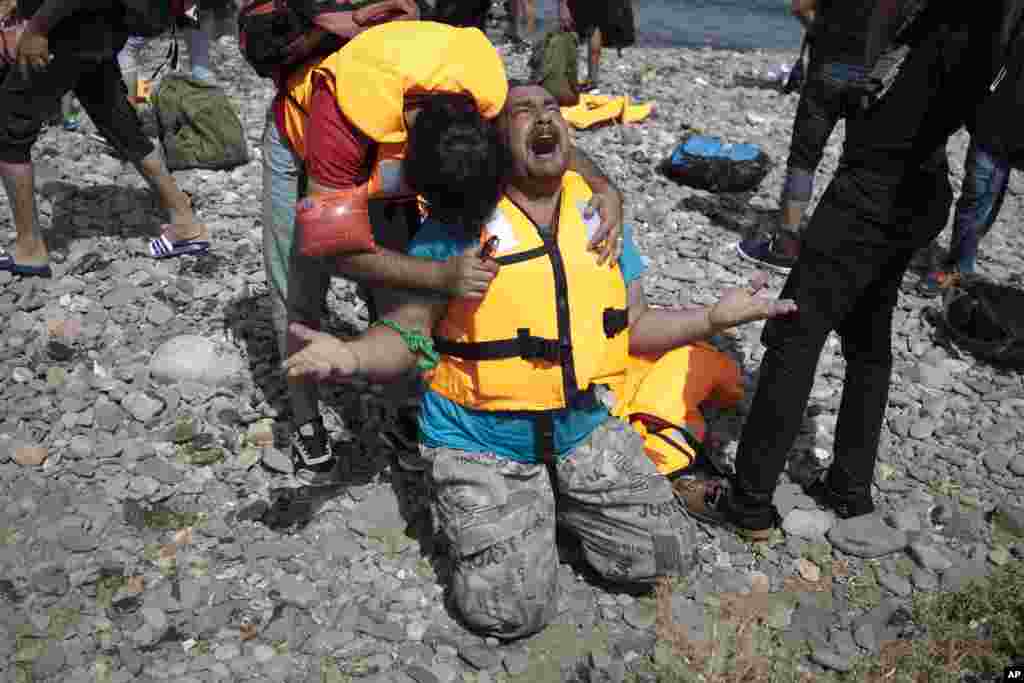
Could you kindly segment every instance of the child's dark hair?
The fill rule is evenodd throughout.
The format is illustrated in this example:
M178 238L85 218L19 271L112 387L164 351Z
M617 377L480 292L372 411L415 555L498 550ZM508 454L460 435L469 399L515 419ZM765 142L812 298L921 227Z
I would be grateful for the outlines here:
M501 196L503 172L505 167L505 153L496 129L492 123L483 119L469 98L462 96L437 95L426 99L410 131L404 164L404 176L410 187L428 202L430 216L443 222L461 226L470 234L475 235L493 212Z

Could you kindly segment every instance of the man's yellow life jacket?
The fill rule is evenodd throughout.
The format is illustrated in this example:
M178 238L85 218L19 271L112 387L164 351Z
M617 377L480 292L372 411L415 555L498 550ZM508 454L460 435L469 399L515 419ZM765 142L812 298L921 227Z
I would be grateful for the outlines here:
M490 119L498 115L504 104L508 88L503 61L485 35L476 28L458 28L435 22L417 21L401 21L383 24L364 31L333 53L310 61L290 75L283 90L284 134L300 158L307 158L304 141L315 72L329 77L340 108L348 120L379 145L375 169L370 184L370 195L385 194L398 187L401 157L407 137L404 113L407 105L432 94L463 94L471 97L483 117Z
M429 376L431 389L464 407L492 411L546 411L565 407L594 384L621 384L628 356L627 291L619 265L597 265L596 255L587 250L590 234L600 220L584 221L582 214L592 192L578 174L569 171L564 177L559 208L552 227L555 238L546 244L532 220L508 198L503 198L481 237L484 241L496 235L500 241L495 257L501 268L482 300L455 299L450 302L445 316L436 329L435 346L442 359Z

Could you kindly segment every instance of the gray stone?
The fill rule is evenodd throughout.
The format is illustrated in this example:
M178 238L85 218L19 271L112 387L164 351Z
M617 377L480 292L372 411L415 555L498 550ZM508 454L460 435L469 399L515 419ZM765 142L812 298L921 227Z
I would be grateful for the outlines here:
M156 632L162 635L166 631L168 624L168 620L166 615L163 610L155 607L143 607L139 612L147 624Z
M33 330L36 326L36 321L34 317L23 312L19 311L10 315L8 319L8 325L13 332L28 332Z
M78 529L71 527L65 527L60 530L58 537L60 544L66 549L72 552L79 553L91 552L97 548L99 544L99 539Z
M926 363L921 363L912 368L908 375L908 379L934 388L942 388L948 385L950 379L949 372L946 367L941 367Z
M823 539L835 522L835 516L830 512L819 510L811 510L793 509L785 517L783 523L783 530L788 534L810 540Z
M1004 502L997 505L997 510L1000 516L1000 521L1005 528L1012 533L1024 537L1024 507L1016 506Z
M932 435L937 427L936 421L927 418L917 420L911 425L909 433L911 437L922 440L929 439Z
M175 485L184 480L184 473L180 470L168 462L158 457L151 457L139 463L136 467L136 474L150 477L166 485Z
M479 644L470 644L459 647L459 656L476 670L495 671L501 667L502 659L500 651L495 648Z
M62 643L53 641L47 643L45 648L41 655L32 662L32 671L34 680L41 680L49 678L56 675L65 666L65 655Z
M744 594L750 593L752 589L752 582L750 573L744 570L728 569L720 567L715 567L712 571L712 582L716 590L720 592L724 592Z
M275 471L290 474L294 472L294 464L291 458L277 448L267 447L262 449L261 456L261 461L264 466Z
M164 410L164 405L162 401L150 396L143 392L135 392L125 397L121 404L123 408L137 420L145 424L147 424L157 416Z
M213 386L225 383L246 369L244 362L235 350L225 345L220 345L204 337L193 335L184 335L169 340L160 346L154 354L149 365L151 375L154 380L170 383L181 382L193 382Z
M849 672L852 668L852 663L850 659L839 654L827 648L817 647L812 649L811 660L823 667L840 672Z
M800 603L793 613L789 627L785 633L785 638L790 642L802 643L809 642L814 646L823 646L827 641L827 635L833 619L831 612L815 605L808 603Z
M241 653L240 647L234 643L222 643L213 649L212 656L218 661L223 662L232 660L238 658Z
M894 573L882 571L879 574L878 580L881 585L895 594L901 597L905 597L911 594L912 587L909 581L905 578Z
M911 532L919 532L922 528L922 523L921 519L923 511L920 507L911 507L902 509L898 511L891 511L886 514L885 518L888 524L894 528L902 531Z
M1018 455L1009 461L1009 470L1013 473L1019 476L1024 476L1024 455Z
M92 457L94 450L94 446L91 439L83 435L77 435L72 438L68 449L71 456L78 460L84 460Z
M648 629L654 626L656 616L656 612L652 605L641 602L629 605L623 608L623 620L632 627L639 629Z
M411 665L404 670L404 673L414 680L417 683L440 683L441 679L431 669L418 665Z
M924 591L934 591L939 585L938 577L930 571L921 567L914 567L911 577L911 581L915 588Z
M152 627L144 623L141 627L131 632L131 638L134 644L141 648L146 648L156 643L162 634L158 634Z
M70 587L69 579L64 567L56 563L50 562L36 567L33 571L31 581L35 590L45 594L61 596L67 593Z
M376 529L405 529L406 523L401 514L397 498L391 488L377 487L373 495L364 500L352 511L349 526L352 530L365 535L368 531Z
M276 586L283 602L295 605L302 608L308 608L318 597L316 587L311 583L307 581L300 581L295 575L285 575L279 579Z
M160 327L171 321L175 316L175 311L165 304L159 301L151 301L147 307L145 315L147 320L154 325Z
M872 654L877 654L879 650L879 645L874 625L870 623L862 623L854 630L853 635L854 639L859 646Z
M355 634L350 631L327 630L319 632L312 638L308 647L316 654L327 654L338 649L355 638Z
M401 642L405 640L405 630L402 625L394 622L379 621L368 616L364 616L356 626L356 630L379 639L390 642Z
M983 461L986 468L993 473L1002 474L1006 472L1009 464L1009 457L1003 453L997 450L991 450L984 455Z
M829 530L828 539L838 549L848 554L867 559L881 557L901 550L907 546L908 538L906 533L886 525L880 515L876 513L839 521Z
M246 555L251 559L255 560L269 557L277 559L284 559L289 558L301 553L305 550L301 545L291 542L257 542L251 544L246 547Z
M512 646L505 648L503 655L503 665L506 671L512 675L519 675L523 673L528 669L530 661L528 651L521 647Z
M829 642L830 646L839 654L844 657L852 658L860 654L857 644L853 635L848 629L844 628L832 632Z
M119 646L118 655L122 667L132 675L138 675L141 671L144 665L144 658L132 647L128 643L123 643Z
M336 559L344 559L354 560L363 554L363 548L354 539L352 533L346 530L342 530L331 533L320 540L318 546L323 553L329 557Z
M706 611L704 606L693 601L686 599L680 595L673 595L672 602L672 618L675 625L687 629L687 637L693 641L703 639L706 626Z
M97 427L108 432L115 432L123 423L125 418L125 414L121 407L104 397L100 397L94 407L94 421Z

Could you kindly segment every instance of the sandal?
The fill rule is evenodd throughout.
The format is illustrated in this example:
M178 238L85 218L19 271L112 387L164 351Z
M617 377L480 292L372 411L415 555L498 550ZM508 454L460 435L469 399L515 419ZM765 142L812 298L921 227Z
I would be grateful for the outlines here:
M207 239L191 239L172 241L164 234L149 243L149 255L155 259L173 258L186 255L199 256L209 252L211 242Z

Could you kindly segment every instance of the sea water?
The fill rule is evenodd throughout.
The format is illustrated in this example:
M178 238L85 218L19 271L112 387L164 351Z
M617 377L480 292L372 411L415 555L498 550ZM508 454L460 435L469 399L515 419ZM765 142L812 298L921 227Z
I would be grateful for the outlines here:
M802 33L800 24L790 13L790 0L633 0L638 45L645 46L708 47L742 50L759 48L776 49L798 49ZM543 9L544 28L553 27L556 15L556 0L535 0L536 6ZM595 3L603 0L588 0Z

